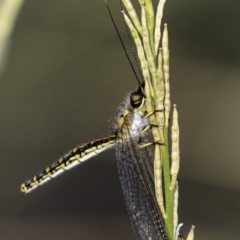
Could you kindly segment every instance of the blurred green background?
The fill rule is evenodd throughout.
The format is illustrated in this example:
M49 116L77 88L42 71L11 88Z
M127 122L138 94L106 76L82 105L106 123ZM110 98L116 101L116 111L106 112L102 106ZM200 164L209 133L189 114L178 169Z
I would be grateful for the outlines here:
M137 84L112 25L103 1L51 0L32 1L28 0L24 4L20 12L11 38L7 64L0 80L0 170L0 240L37 240L48 239L129 240L134 238L123 200L116 167L114 150L106 152L63 175L25 196L20 193L20 184L49 165L70 149L82 143L107 135L109 127L117 107L127 93L135 88ZM183 231L186 237L192 223L196 226L196 240L205 239L218 240L239 239L240 201L240 128L239 124L240 120L240 44L239 16L240 2L236 0L225 1L213 0L167 0L164 13L164 21L169 24L171 95L172 103L178 103L180 127L181 162L179 181L180 186L179 221L184 223ZM128 46L128 38L118 0L108 0L110 7L124 41Z

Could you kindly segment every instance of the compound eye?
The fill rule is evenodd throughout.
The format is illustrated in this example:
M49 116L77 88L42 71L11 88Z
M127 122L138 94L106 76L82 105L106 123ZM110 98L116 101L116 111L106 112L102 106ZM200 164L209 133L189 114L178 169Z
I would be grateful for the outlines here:
M133 92L132 94L131 92L130 99L130 103L132 107L136 109L137 108L141 107L143 103L144 99L143 94L139 92Z

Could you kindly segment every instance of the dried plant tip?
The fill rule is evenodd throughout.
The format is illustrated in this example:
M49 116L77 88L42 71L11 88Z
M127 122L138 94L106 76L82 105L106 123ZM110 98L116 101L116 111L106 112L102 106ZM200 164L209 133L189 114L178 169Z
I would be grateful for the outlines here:
M133 22L133 23L137 30L140 34L141 36L142 34L142 28L141 23L132 4L130 0L122 0L123 3L130 17Z
M157 56L160 41L161 37L161 20L162 20L164 4L165 4L166 0L160 0L158 5L156 17L155 28L154 34L155 44L155 53Z
M176 104L174 104L173 107L173 120L171 132L172 149L171 156L172 163L171 168L171 172L172 178L171 187L172 191L175 187L176 182L178 173L179 171L180 158L179 139L179 131L178 118L178 114Z
M167 24L164 24L164 28L162 42L162 50L163 66L163 70L165 89L165 96L164 100L165 110L165 126L168 126L168 122L170 110L170 94L169 75L169 56L168 39L168 35Z
M195 226L192 226L190 231L188 235L186 240L194 240L194 232Z

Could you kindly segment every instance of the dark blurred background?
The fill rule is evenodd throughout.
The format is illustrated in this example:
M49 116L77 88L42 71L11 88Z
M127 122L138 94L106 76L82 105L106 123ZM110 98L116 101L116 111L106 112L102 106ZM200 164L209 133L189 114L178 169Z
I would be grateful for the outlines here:
M106 152L63 175L25 196L20 191L20 184L53 162L70 149L82 143L107 135L109 125L117 107L127 92L133 90L137 84L112 25L103 0L96 1L78 0L50 0L32 1L28 0L24 4L18 16L11 40L7 64L0 81L0 151L1 155L0 168L0 240L84 239L89 240L134 239L122 196L117 173L114 150ZM167 0L164 13L164 21L169 25L170 50L171 101L178 104L180 128L181 163L179 181L180 186L179 221L184 223L183 231L186 236L192 224L196 226L195 240L208 239L214 240L239 239L240 191L240 128L239 124L240 120L240 32L239 28L240 16L240 2L236 0L223 1L215 0ZM108 0L110 7L124 42L128 45L128 38L118 0Z

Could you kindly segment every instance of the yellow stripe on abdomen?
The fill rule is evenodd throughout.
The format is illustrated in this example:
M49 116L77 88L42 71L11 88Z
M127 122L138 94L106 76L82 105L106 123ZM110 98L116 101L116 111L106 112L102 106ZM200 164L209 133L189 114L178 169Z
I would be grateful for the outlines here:
M83 162L97 155L101 152L111 147L115 144L116 136L117 135L112 135L107 137L95 140L75 148L66 154L57 161L38 174L33 177L33 178L28 180L21 185L21 192L26 193L28 193L37 187L45 183L51 179L54 178L59 175L65 171L70 169Z

